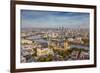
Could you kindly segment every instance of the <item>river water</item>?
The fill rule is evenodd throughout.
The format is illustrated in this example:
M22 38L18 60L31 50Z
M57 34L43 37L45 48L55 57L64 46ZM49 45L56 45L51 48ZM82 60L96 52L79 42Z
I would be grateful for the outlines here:
M30 39L38 42L44 43L48 43L48 40L42 39L42 37L38 35L39 36L31 36L26 39ZM81 48L87 50L89 50L89 47L88 46L78 45L73 45L75 44L69 46L72 48Z

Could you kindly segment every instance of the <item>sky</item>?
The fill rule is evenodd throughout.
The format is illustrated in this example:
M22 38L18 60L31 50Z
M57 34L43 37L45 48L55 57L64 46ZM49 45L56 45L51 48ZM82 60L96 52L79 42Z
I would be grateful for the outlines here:
M56 28L60 27L71 28L89 28L89 24L90 20L89 21L90 14L88 13L84 13L80 12L82 13L76 12L67 12L53 11L46 11L32 10L21 10L21 27L24 28Z

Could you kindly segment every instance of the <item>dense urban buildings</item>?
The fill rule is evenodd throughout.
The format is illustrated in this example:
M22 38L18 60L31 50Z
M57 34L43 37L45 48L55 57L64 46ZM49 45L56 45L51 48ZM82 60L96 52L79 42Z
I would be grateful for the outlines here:
M77 29L73 28L74 29L70 28L59 27L57 28L26 28L22 29L21 34L21 61L22 63L33 62L42 62L55 61L59 61L76 60L84 60L89 59L89 29L85 28L81 28Z
M21 58L21 63L36 62L43 62L60 61L68 61L85 60L89 60L90 56L89 51L90 53L90 47L89 43L90 39L90 24L90 14L87 12L77 12L57 11L59 10L55 11L37 10L21 10L21 22L20 20L21 26L21 37L21 55L20 60Z

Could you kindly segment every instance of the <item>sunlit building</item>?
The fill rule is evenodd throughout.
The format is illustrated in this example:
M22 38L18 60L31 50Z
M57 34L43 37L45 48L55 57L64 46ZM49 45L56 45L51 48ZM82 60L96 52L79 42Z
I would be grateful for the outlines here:
M54 53L52 49L47 48L43 48L41 49L37 49L37 56L41 56L48 55L53 55Z
M49 40L48 44L48 48L53 49L64 50L68 50L70 47L67 40L60 40L56 39L58 40Z
M33 41L32 40L22 39L21 40L21 44L32 44Z
M64 49L68 50L70 48L67 40L64 40Z

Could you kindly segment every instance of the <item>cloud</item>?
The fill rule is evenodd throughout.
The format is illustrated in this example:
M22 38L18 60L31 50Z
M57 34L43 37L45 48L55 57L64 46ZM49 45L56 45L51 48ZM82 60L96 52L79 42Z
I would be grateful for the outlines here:
M44 11L30 10L21 10L21 23L22 27L58 27L62 26L67 27L77 27L82 26L80 27L86 26L84 27L89 27L89 13L85 13L71 12L63 12L49 11Z

